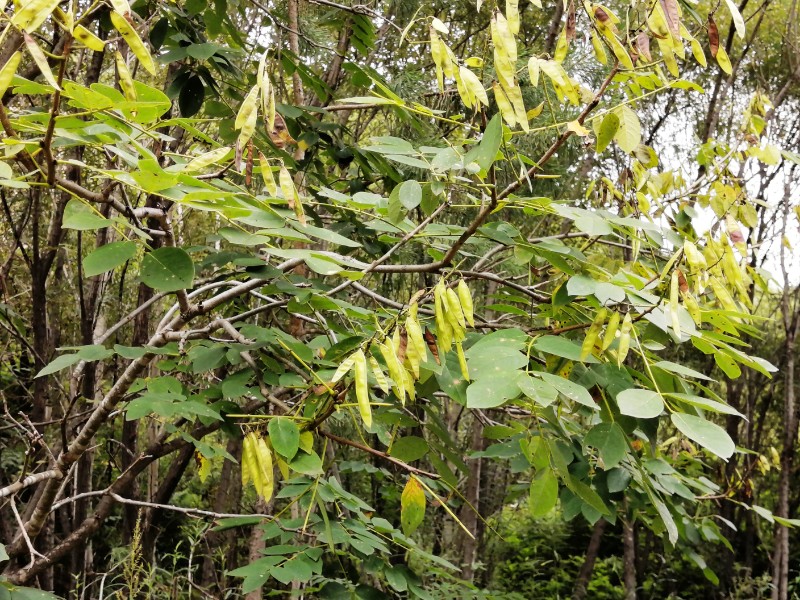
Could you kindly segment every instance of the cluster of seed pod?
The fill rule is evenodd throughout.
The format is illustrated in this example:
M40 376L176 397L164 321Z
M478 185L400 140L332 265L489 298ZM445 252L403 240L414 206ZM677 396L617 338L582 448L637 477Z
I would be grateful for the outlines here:
M245 435L243 442L241 465L242 484L247 485L251 480L257 493L267 502L272 496L274 488L274 477L272 453L265 438L260 436L257 432L251 431Z
M384 360L389 380L378 361L370 352L360 348L347 357L339 366L331 379L331 383L336 383L352 371L359 413L366 426L371 427L372 413L369 398L368 372L371 371L378 386L385 393L392 389L397 397L404 404L406 399L415 400L415 382L420 376L420 365L428 361L428 349L436 362L440 363L440 348L443 353L448 352L455 343L462 375L469 381L469 375L462 344L465 338L467 325L474 327L473 302L469 288L463 280L459 281L455 289L448 287L442 279L433 289L436 336L419 321L417 300L422 294L418 293L411 302L405 319L396 323L391 336L387 336L382 342L372 341L370 345L378 351Z

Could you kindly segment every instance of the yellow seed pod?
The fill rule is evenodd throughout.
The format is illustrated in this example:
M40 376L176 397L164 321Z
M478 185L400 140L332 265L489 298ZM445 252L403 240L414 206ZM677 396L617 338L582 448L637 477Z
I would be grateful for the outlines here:
M459 297L455 291L451 288L446 288L446 304L447 312L452 314L458 326L462 329L466 327L466 323L459 299Z
M405 380L402 374L403 369L393 349L389 343L381 343L378 347L387 365L389 375L392 379L395 385L395 392L403 404L405 400L406 391L404 382Z
M331 383L335 383L342 379L352 368L355 362L355 355L351 355L341 363L335 372L331 379Z
M617 360L618 366L621 366L627 356L630 345L630 333L632 326L632 319L630 313L626 313L625 317L620 328L620 338L617 353Z
M259 151L259 159L262 177L267 191L271 197L276 197L278 188L271 168L267 161L266 157Z
M105 42L98 37L93 33L82 25L77 25L72 32L75 38L91 50L101 52L105 46Z
M463 279L458 282L457 291L458 298L466 321L471 327L475 327L474 316L474 310L473 301L469 287Z
M369 387L367 373L367 362L363 350L359 349L354 354L355 359L353 368L355 377L355 389L358 405L359 412L366 427L371 427L372 421L372 415L369 394Z
M243 101L235 118L234 127L236 130L240 130L239 141L240 146L244 146L254 134L257 122L258 113L257 108L259 89L259 85L254 85L249 92Z
M581 361L585 360L589 355L591 355L597 342L605 320L607 312L607 308L601 308L597 313L597 315L588 329L587 334L582 345L580 357Z
M270 450L264 438L258 437L256 441L256 454L257 460L260 470L260 489L256 490L262 497L266 501L270 500L273 494L274 488L274 477L272 455Z
M620 319L620 313L615 311L611 316L606 327L602 343L602 350L604 351L608 349L613 342L619 329Z
M424 361L427 359L427 347L424 339L424 335L421 327L417 321L409 315L405 321L405 325L408 336L408 344L409 348L413 346L421 360Z
M677 270L673 270L671 275L670 290L669 306L672 323L672 326L676 336L680 337L681 333L681 328L678 311L679 301L679 279Z
M126 41L129 47L144 68L152 75L156 75L156 69L152 57L136 31L124 16L113 10L109 13L113 25Z
M377 383L380 388L384 393L388 393L389 389L388 382L376 359L372 356L369 356L369 364L372 371L374 377Z
M114 55L116 63L117 70L119 77L119 83L125 97L129 102L136 102L137 96L132 77L123 57L117 50Z
M467 382L471 381L468 368L462 344L459 341L456 345L457 354L462 375Z

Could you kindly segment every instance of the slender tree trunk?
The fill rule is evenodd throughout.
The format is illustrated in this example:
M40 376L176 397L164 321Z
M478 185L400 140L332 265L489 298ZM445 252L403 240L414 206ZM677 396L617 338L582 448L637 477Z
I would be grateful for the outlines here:
M478 516L476 512L480 503L481 489L481 479L482 459L476 458L469 461L470 470L464 492L464 496L468 503L464 503L459 514L459 518L468 531L475 537L471 537L460 531L461 547L462 577L468 581L472 581L474 577L474 566L478 544ZM483 443L482 430L482 425L476 417L473 420L470 447L476 449L481 448Z
M636 557L635 538L634 523L627 519L623 521L623 576L625 593L624 600L637 600Z
M586 597L594 566L599 552L600 544L607 522L602 517L595 523L587 549L584 561L576 579L572 597L573 600L582 600Z

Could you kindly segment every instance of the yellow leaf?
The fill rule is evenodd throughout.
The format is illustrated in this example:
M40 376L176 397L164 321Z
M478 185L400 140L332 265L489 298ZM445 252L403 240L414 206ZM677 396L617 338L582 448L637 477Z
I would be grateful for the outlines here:
M516 116L515 111L504 91L496 81L492 83L492 87L497 105L504 120L509 127L512 128L516 125Z
M110 16L113 25L126 41L129 47L141 64L150 74L155 75L156 71L155 65L149 52L136 31L124 16L115 11L111 11Z
M355 389L358 405L359 412L364 423L367 428L371 427L372 421L372 414L369 395L369 387L367 373L367 362L363 350L359 349L354 354L354 361Z
M200 452L196 451L195 456L196 461L199 465L198 470L198 475L200 479L201 483L205 483L206 480L211 471L211 461L204 456Z
M571 131L577 135L581 137L585 137L589 135L590 131L576 120L572 120L567 125L567 130Z
M721 69L728 75L732 74L732 65L726 51L724 47L720 46L717 52L716 59Z
M566 28L563 28L558 38L553 58L557 62L561 64L567 55L569 44L567 36Z
M471 70L466 67L462 66L459 71L464 88L471 98L476 99L487 107L489 103L488 96L484 87L478 76L474 74ZM471 107L473 103L468 104L465 100L465 105ZM464 95L462 93L462 99L464 99Z
M423 522L426 506L426 499L424 491L414 476L410 477L401 494L401 526L404 534L408 536L412 534L419 526Z

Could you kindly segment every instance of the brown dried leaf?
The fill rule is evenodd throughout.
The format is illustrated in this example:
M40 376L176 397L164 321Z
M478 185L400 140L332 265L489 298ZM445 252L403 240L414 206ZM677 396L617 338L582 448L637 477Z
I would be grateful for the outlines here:
M573 0L570 1L567 13L565 30L568 42L571 42L575 38L576 22L576 11L575 6Z
M280 114L276 114L274 126L272 130L268 132L270 139L277 148L282 149L287 145L292 144L296 144L296 142L292 137L283 118Z
M400 364L404 362L406 355L408 344L408 336L407 331L403 328L401 328L399 338L399 346L397 350L397 357Z
M678 268L677 273L680 293L685 294L689 292L689 288L688 283L682 271Z
M246 164L245 171L245 180L246 186L250 186L252 180L253 164L254 152L252 138L248 143L248 151Z
M652 62L652 57L650 51L650 40L648 35L646 31L641 31L638 35L635 42L635 47L639 54L641 54L648 62Z
M427 346L437 363L437 364L441 364L437 342L437 341L433 333L432 334L428 328L426 328L424 334L424 338Z
M677 0L659 0L663 9L669 29L674 38L680 41L680 19Z
M716 58L719 48L719 34L717 26L710 14L708 20L708 33L710 52L712 56Z

